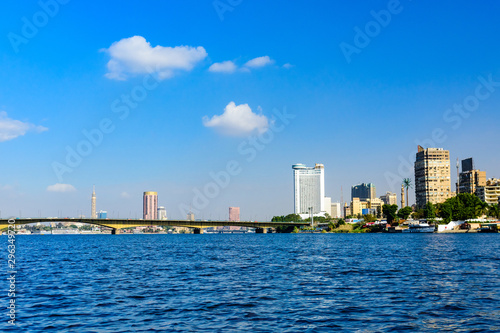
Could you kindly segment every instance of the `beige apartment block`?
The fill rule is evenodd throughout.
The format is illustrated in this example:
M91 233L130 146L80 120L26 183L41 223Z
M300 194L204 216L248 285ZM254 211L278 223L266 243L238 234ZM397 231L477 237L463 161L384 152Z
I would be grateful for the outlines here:
M466 193L475 194L478 187L484 187L486 184L486 172L477 170L471 170L466 172L461 172L459 176L459 193Z
M441 148L429 148L425 149L420 146L416 155L415 170L415 183L416 203L419 208L423 208L428 202L435 204L442 203L452 196L450 174L450 152Z
M476 195L483 201L489 204L499 204L500 202L500 179L499 179L492 178L487 180L485 186L479 187L477 188Z

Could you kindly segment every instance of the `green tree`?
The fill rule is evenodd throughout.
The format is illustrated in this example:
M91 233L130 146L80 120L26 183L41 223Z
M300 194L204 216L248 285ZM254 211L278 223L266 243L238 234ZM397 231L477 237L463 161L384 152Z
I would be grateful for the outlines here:
M374 215L370 214L365 214L367 215L363 215L364 221L367 222L375 222L377 219Z
M402 208L398 211L397 216L401 219L407 220L409 216L410 216L412 212L412 208L408 206L407 206L403 208Z
M377 215L376 213L377 218L381 218L382 216L382 208L381 206L377 206Z
M434 219L436 216L436 208L432 202L427 202L424 208L423 216L427 219Z
M460 220L475 219L485 211L485 207L483 202L476 196L472 194L466 193L461 193L456 196L452 198L447 199L443 204L438 205L439 217L443 218L444 222L447 223L453 220Z
M496 218L500 218L500 209L499 205L495 205L493 204L488 207L488 216Z
M341 225L345 225L345 220L341 218L337 220L337 222L339 226Z
M389 205L385 204L382 208L384 216L386 217L388 223L392 225L393 221L394 222L397 215L398 207L397 205Z

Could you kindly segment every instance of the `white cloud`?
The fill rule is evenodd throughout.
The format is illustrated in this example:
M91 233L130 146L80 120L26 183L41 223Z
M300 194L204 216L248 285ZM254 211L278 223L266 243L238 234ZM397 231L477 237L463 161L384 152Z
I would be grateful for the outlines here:
M287 63L282 66L286 69L289 69L295 66L289 63Z
M46 190L49 192L72 192L76 191L76 188L73 186L69 184L65 184L57 183L56 184L48 186Z
M266 66L274 63L274 61L268 56L261 56L263 57L258 57L248 61L244 66L246 67L253 68L258 68Z
M22 136L31 131L34 132L42 132L48 130L48 128L41 126L37 126L30 123L12 119L8 117L6 111L0 111L0 142L11 140L20 136Z
M211 72L234 73L237 69L237 67L234 62L230 61L223 61L225 62L216 63L212 64L209 68L209 71Z
M231 102L225 107L223 115L214 115L210 120L207 116L203 117L203 124L207 127L213 127L223 134L231 136L242 136L250 134L255 131L261 133L267 131L269 124L268 118L266 116L257 114L252 111L248 104L243 104L236 106L234 102Z
M119 80L125 80L130 75L152 73L157 73L160 80L174 76L176 70L190 71L198 63L207 57L207 53L203 47L180 46L172 47L167 47L159 46L151 47L150 43L142 36L134 36L129 38L125 38L113 43L108 49L104 49L111 57L107 65L108 69L107 78Z
M123 192L119 195L123 198L130 198L130 194L126 192Z

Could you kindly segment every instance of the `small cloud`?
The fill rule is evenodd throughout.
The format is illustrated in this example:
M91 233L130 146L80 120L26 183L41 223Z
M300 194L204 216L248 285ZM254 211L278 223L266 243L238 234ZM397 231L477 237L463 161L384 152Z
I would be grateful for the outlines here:
M295 66L289 63L287 63L283 65L283 68L288 69L292 68L293 67Z
M210 120L207 116L203 117L203 123L205 127L213 127L224 135L233 136L243 136L248 135L255 131L259 133L262 133L267 131L269 127L269 122L266 116L257 114L252 111L248 104L243 104L236 106L234 102L231 102L225 107L223 115L214 115Z
M12 119L8 117L7 113L4 111L0 111L0 142L8 141L24 135L28 132L34 132L38 133L49 130L47 128L42 126L38 126L30 123Z
M119 195L123 198L130 198L130 194L126 192L123 192Z
M102 50L109 54L111 58L107 64L108 72L105 76L110 79L121 80L126 80L129 75L152 73L156 73L160 79L164 79L172 77L177 70L191 71L196 64L206 58L207 53L203 47L180 46L170 47L157 46L153 47L141 36L134 36L129 38L125 38L113 43L108 49Z
M258 57L248 61L244 66L246 67L253 68L260 68L274 63L274 61L268 56L261 56L263 57Z
M76 191L76 188L73 186L69 184L65 184L57 183L56 184L48 186L46 190L49 192L62 192L60 193L68 192L72 192Z
M235 72L237 69L237 67L234 62L230 61L223 61L225 62L215 63L210 66L208 70L211 72L231 73Z

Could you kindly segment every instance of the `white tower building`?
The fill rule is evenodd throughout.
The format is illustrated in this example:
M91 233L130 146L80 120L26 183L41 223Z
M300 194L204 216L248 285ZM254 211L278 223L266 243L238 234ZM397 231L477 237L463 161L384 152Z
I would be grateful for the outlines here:
M157 218L160 220L167 220L167 212L165 207L163 206L159 206L157 210Z
M303 164L296 164L292 166L294 175L294 214L309 214L311 209L313 214L319 214L326 211L325 206L324 168L323 164L316 164L315 167L307 167Z

